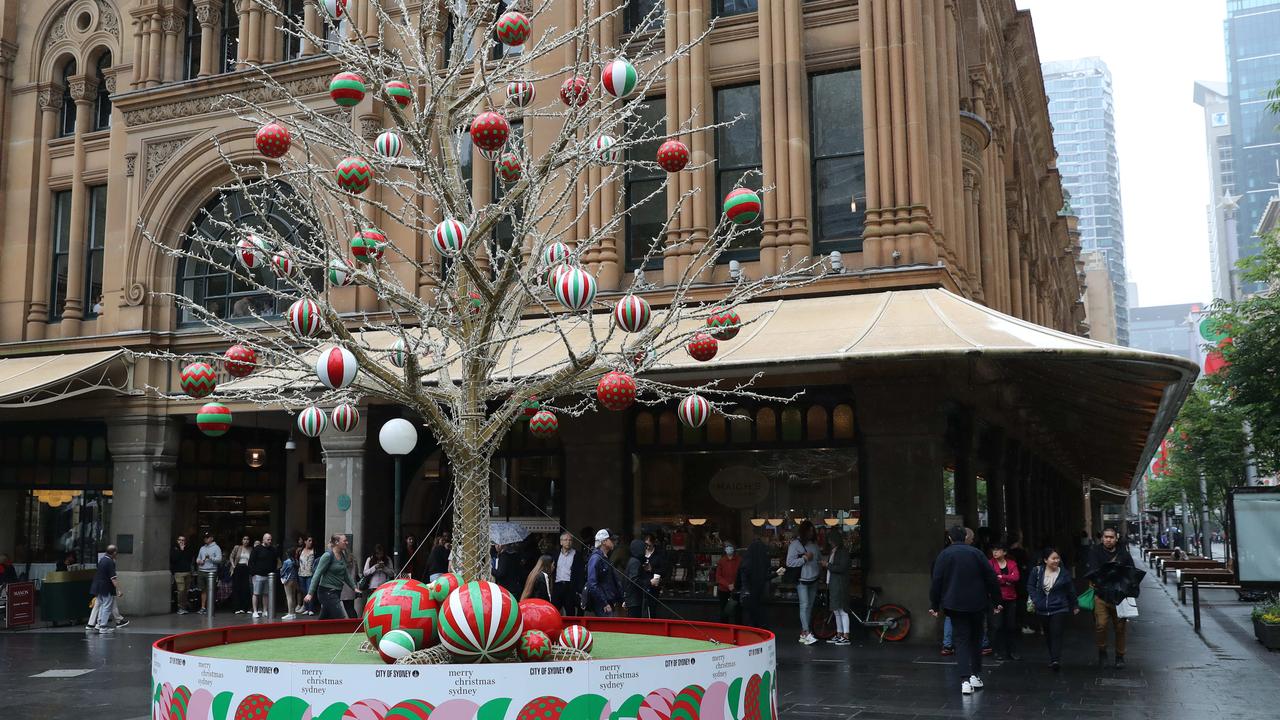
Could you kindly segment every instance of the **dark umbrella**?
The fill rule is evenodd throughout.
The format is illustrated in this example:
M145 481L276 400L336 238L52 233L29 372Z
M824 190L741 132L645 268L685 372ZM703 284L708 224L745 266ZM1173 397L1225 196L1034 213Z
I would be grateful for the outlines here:
M1094 585L1096 595L1109 604L1117 604L1126 597L1138 597L1140 589L1140 584L1146 572L1130 565L1123 565L1114 561L1106 563L1085 575Z

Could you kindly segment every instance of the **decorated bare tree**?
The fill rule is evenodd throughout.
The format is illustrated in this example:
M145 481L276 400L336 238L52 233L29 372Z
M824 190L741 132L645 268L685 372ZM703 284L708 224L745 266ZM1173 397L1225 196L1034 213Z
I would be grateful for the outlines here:
M646 260L677 252L689 259L662 290L662 308L652 309L637 285L607 302L599 298L591 259L619 236L626 214L645 200L667 200L669 226L704 197L700 188L668 195L668 183L628 206L619 182L629 168L660 169L669 177L709 158L690 155L689 139L715 130L689 116L652 128L637 121L647 93L676 61L705 39L615 47L601 42L620 21L628 3L573 0L423 2L411 8L404 0L363 0L349 12L341 1L319 8L326 29L322 37L269 1L253 0L283 31L331 54L343 70L331 79L330 100L296 97L265 68L254 74L261 91L225 98L245 122L258 126L255 154L220 148L234 178L224 189L252 207L250 223L226 213L205 213L191 238L166 237L144 227L146 237L170 255L225 271L262 298L232 312L208 306L186 290L171 295L182 312L202 322L232 344L222 355L159 357L183 364L182 385L187 395L299 410L298 428L315 437L331 422L342 432L358 426L357 402L374 397L400 406L426 423L451 464L455 485L453 514L454 570L469 578L489 577L490 466L493 454L511 427L524 418L535 435L555 434L559 416L624 410L635 402L678 405L681 422L697 427L720 407L754 394L752 378L690 386L661 381L656 373L678 352L707 362L743 325L735 308L761 294L813 281L818 268L806 258L784 259L778 276L738 278L723 285L714 303L693 300L691 288L707 285L719 258L759 217L761 198L742 186L723 199L723 217L704 237L655 243ZM498 174L501 196L478 204L468 185L468 136ZM207 434L222 434L232 423L229 409L210 401L196 419ZM377 128L365 135L350 112L372 94ZM344 312L355 292L376 293L378 311ZM220 361L237 380L215 388L214 365ZM565 27L565 2L577 3L581 23ZM660 144L656 156L641 157L635 148ZM559 96L544 99L538 89L557 87ZM524 120L524 133L511 132L515 119Z

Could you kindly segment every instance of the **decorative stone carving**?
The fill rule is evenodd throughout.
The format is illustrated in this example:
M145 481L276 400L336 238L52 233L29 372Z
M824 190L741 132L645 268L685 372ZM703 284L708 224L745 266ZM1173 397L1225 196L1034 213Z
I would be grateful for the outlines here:
M173 156L181 148L194 136L188 135L147 143L144 147L144 159L145 175L143 184L144 188L150 184Z
M375 140L382 130L382 124L377 117L367 116L360 118L360 133L363 138L367 140Z
M126 167L125 173L126 177L133 177L136 172L136 168L137 152L132 152L130 153L126 153L125 157Z
M18 48L17 46L6 41L0 41L0 65L10 65L16 59Z
M278 100L281 94L271 87L254 87L241 92L235 97L212 95L175 101L124 112L125 125L132 127L175 119L186 118L219 111L231 110L236 111L245 108L245 103L262 103ZM313 76L284 82L284 93L294 96L303 96L327 91L329 78L325 76Z
M219 24L221 19L221 4L212 2L202 2L195 5L195 10L197 21L203 26L215 26Z
M49 84L40 88L38 92L38 104L42 110L56 112L61 109L63 102L63 95L61 86Z
M974 171L967 168L963 170L963 188L965 192L973 192L975 189L977 176ZM962 142L964 139L962 135Z
M124 297L126 305L133 307L139 306L145 300L147 293L145 285L140 282L133 282L126 290Z
M116 74L113 72L104 73L103 83L109 93L113 95L116 91Z
M51 24L49 33L45 41L44 47L46 51L56 44L65 40L67 36L66 29L66 21L68 9L65 9L55 17Z
M108 3L103 0L97 0L97 4L99 9L99 28L111 34L118 40L120 39L120 27L119 18L114 9Z
M164 15L162 23L162 28L165 34L176 35L183 29L185 22L185 14L179 11L171 10Z

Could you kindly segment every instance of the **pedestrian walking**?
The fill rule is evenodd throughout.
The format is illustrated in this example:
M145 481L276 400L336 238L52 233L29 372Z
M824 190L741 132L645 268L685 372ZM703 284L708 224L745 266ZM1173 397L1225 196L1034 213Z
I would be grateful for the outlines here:
M428 581L433 582L440 576L449 572L449 564L451 544L449 533L440 533L435 539L426 562Z
M815 541L815 533L813 524L807 520L800 524L797 536L789 544L784 568L779 569L784 577L791 576L795 581L799 604L801 631L799 643L809 645L818 642L811 632L811 620L816 591L816 585L820 572L819 549Z
M1079 614L1079 608L1073 579L1070 571L1063 567L1061 555L1053 547L1045 549L1042 556L1043 563L1030 572L1026 584L1030 604L1041 623L1047 646L1051 668L1056 671L1060 669L1063 638L1066 623L1070 615Z
M644 540L635 538L630 545L630 554L624 574L625 582L623 587L624 603L628 617L639 618L644 617L644 594L643 585L648 580L644 576Z
M659 545L657 536L653 533L645 533L643 537L643 553L640 573L642 594L641 595L642 606L641 617L658 618L662 615L660 598L665 581L670 575L669 565L666 554Z
M360 587L364 590L371 592L395 576L395 572L392 561L387 555L384 547L380 544L375 544L373 553L367 557L363 566Z
M250 552L249 561L249 568L251 575L252 599L252 617L268 616L272 608L268 608L267 600L268 584L271 574L277 573L279 566L279 552L272 544L273 538L270 533L265 533L262 537L261 542L255 545Z
M998 612L994 612L989 619L990 629L989 634L992 638L994 651L1001 660L1021 660L1017 653L1018 640L1021 633L1017 616L1018 589L1022 584L1022 577L1019 567L1013 559L1007 555L1007 548L1001 543L992 544L990 562L997 579L1001 596Z
M286 602L286 614L282 615L282 620L292 620L297 618L296 611L298 596L298 588L297 558L299 550L296 546L290 550L281 567L279 578L285 594Z
M965 542L965 528L954 527L948 532L953 542L941 551L934 563L930 593L930 614L936 617L944 614L952 620L962 693L967 695L985 686L982 677L982 642L984 618L988 610L995 606L995 612L1000 612L1001 595L996 576L987 558L981 551Z
M579 600L586 577L586 553L576 548L572 534L567 531L561 533L559 540L560 548L555 560L555 579L552 602L564 617L581 615L582 610L579 606Z
M97 629L100 634L108 634L114 632L116 625L112 616L112 612L117 598L125 595L119 586L116 563L117 547L109 544L104 554L98 561L97 568L90 589L95 598L95 608L97 612Z
M845 543L844 534L838 531L827 534L832 548L825 561L827 569L828 602L835 621L836 633L829 642L834 645L846 646L851 644L848 634L850 629L849 604L849 576L852 566L851 558Z
M613 617L623 599L622 592L616 572L608 559L615 546L609 530L602 529L595 533L595 549L587 561L586 579L583 594L583 605L600 617Z
M552 555L541 555L537 561L534 568L528 575L519 600L538 599L550 602L554 592L554 582L556 561Z
M210 598L209 587L209 577L216 578L223 563L223 554L221 548L217 544L212 533L206 533L202 545L197 554L196 563L201 593L201 607L199 613L204 614L209 613L216 603L216 595Z
M757 535L746 549L739 571L738 585L747 624L760 629L768 629L768 619L766 602L769 582L775 577L771 567L768 548L762 539Z
M723 622L737 624L741 619L740 598L737 585L742 559L732 542L726 541L723 547L723 554L716 564L714 575L715 588L720 608L720 618Z
M1023 634L1035 634L1035 614L1027 611L1028 596L1025 582L1020 582L1017 587L1016 618L1015 627ZM1013 532L1008 535L1007 554L1016 564L1021 577L1025 580L1032 568L1031 555L1022 544L1021 533Z
M304 595L309 594L313 577L315 565L314 538L308 535L303 542L302 548L298 554L298 582L300 590ZM307 600L294 608L294 613L310 616L315 614L312 601Z
M233 610L235 614L246 614L250 612L251 598L251 573L249 567L249 562L252 549L250 536L242 536L241 543L233 548L230 554Z
M343 588L350 588L354 592L355 588L348 567L349 542L345 534L335 533L330 540L329 550L324 553L317 562L308 592L304 599L304 603L310 603L314 600L318 600L320 605L320 619L339 619L348 617L342 605L341 596Z
M190 613L188 594L196 556L194 548L189 547L185 536L179 535L171 549L169 561L171 576L176 598L177 614L184 615Z
M1137 596L1139 582L1144 573L1136 569L1128 549L1121 546L1118 541L1118 533L1115 528L1107 527L1102 534L1100 544L1091 548L1088 560L1086 577L1094 591L1095 642L1098 652L1098 666L1105 666L1108 660L1108 626L1114 625L1115 643L1115 668L1122 669L1125 665L1127 619L1117 616L1117 606L1127 598Z

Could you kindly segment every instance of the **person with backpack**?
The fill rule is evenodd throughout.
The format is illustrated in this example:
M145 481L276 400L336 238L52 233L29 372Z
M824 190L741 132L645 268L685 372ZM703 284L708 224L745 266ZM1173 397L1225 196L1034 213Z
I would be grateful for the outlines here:
M1071 572L1063 566L1060 554L1050 546L1043 551L1042 563L1030 572L1026 584L1029 608L1041 621L1048 648L1051 669L1059 671L1063 636L1069 616L1080 613Z
M336 533L331 537L329 550L325 552L317 562L308 593L304 598L304 603L311 603L313 599L318 599L321 607L319 619L343 619L349 617L343 607L341 598L343 587L349 588L358 595L348 567L348 540L345 534Z
M588 560L586 582L583 592L583 605L599 617L611 617L616 614L623 599L622 591L614 568L609 560L609 554L615 549L610 531L602 528L595 535L595 549Z

